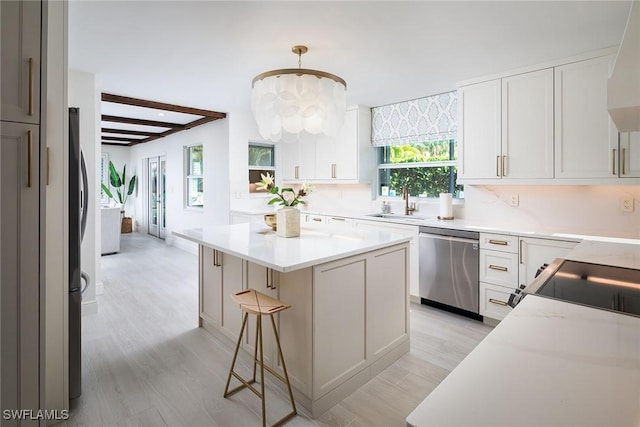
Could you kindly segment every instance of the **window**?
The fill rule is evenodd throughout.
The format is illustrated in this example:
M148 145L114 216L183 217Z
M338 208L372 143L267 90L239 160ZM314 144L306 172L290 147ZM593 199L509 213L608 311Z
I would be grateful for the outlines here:
M456 185L457 169L456 141L453 139L423 143L417 143L379 147L378 174L379 189L378 194L384 196L398 196L402 195L403 186L408 186L410 196L429 197L438 197L440 193L452 193L457 198L463 198L463 185Z
M266 174L268 173L275 178L275 150L274 145L267 144L253 143L250 142L248 148L248 163L249 193L263 193L267 190L256 190L256 183L261 180L261 174Z
M110 175L109 166L109 159L107 153L102 153L100 159L100 182L108 187L110 186L109 179L109 173ZM109 204L109 197L105 194L103 190L101 190L101 204Z
M194 146L185 147L185 203L186 207L201 208L204 206L203 199L203 145L196 145Z

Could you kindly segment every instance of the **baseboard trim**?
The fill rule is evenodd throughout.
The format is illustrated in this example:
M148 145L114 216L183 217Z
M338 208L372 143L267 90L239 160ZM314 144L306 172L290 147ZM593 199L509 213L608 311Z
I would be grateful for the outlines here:
M411 295L410 296L410 302L414 303L421 304L421 300L419 296Z
M101 282L97 283L96 282L95 289L96 296L99 295L103 295L104 293L104 284Z
M167 237L167 244L168 244L177 248L196 255L198 254L198 246L196 243L187 241L187 240L180 238L171 237L171 238Z

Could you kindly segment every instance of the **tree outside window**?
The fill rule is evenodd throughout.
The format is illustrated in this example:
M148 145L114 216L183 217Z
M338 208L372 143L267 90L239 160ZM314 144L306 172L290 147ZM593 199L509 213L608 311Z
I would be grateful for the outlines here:
M203 200L203 145L196 145L194 146L185 147L185 169L186 173L185 178L185 185L186 189L185 194L185 203L186 207L199 208L203 208L204 205Z

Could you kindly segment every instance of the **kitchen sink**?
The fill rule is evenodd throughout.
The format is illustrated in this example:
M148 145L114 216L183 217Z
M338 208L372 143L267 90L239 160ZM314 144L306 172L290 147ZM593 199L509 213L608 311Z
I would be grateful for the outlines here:
M367 214L366 216L377 218L392 219L411 221L419 222L424 221L424 218L405 215L388 213L374 213L372 214Z

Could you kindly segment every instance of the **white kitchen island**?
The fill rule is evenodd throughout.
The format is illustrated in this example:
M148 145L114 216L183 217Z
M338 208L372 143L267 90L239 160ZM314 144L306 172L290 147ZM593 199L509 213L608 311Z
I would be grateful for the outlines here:
M280 238L269 228L253 222L223 226L216 226L173 232L177 236L199 243L199 325L212 333L224 335L236 341L241 325L242 313L229 295L243 289L252 288L290 304L291 308L279 313L277 323L286 364L296 400L308 409L315 418L334 405L409 351L409 235L394 232L315 228L302 228L300 238ZM280 370L280 362L276 357L275 343L267 327L264 336L265 362L276 370ZM254 320L242 346L249 354L253 354Z

